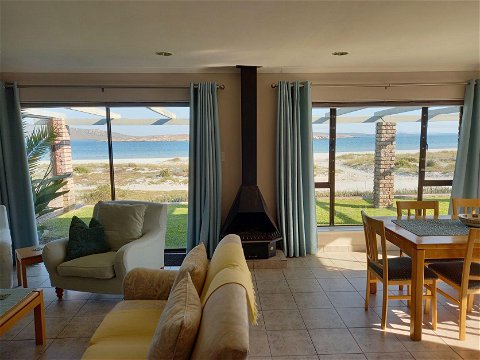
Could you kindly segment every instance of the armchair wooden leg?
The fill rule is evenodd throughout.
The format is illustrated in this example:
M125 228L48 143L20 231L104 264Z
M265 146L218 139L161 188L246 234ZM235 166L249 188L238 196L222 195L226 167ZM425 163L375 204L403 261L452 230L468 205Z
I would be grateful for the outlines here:
M58 300L62 300L63 295L64 291L63 289L56 287L55 290Z

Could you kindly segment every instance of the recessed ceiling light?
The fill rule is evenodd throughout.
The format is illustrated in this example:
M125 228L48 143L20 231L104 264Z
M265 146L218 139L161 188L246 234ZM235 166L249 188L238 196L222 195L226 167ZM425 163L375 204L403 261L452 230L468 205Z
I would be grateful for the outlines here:
M168 56L172 56L173 54L170 52L163 51L159 51L155 53L157 54L156 55L168 57Z
M332 53L332 55L337 56L344 56L349 54L349 52L343 51L336 51Z

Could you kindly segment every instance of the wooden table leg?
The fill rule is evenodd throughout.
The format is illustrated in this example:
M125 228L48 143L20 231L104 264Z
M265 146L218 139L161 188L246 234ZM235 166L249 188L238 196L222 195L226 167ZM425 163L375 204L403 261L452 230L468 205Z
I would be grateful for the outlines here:
M17 278L18 286L20 286L22 285L21 272L21 265L19 260L17 256L16 258L16 264Z
M425 250L417 250L412 253L412 276L411 305L410 310L411 314L410 327L410 338L415 341L421 341L422 335L423 307L423 298L424 276L424 270Z
M28 284L26 270L26 263L23 261L21 261L21 265L22 279L23 287L26 288L28 287Z
M35 332L36 344L39 345L45 345L46 339L44 309L43 291L40 294L40 302L34 309L34 318Z

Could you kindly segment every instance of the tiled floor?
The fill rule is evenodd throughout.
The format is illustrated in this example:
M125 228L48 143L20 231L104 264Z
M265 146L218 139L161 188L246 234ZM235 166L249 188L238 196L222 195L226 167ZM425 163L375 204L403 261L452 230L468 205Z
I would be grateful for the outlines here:
M380 330L381 292L371 297L369 311L364 312L365 280L365 253L326 253L321 256L288 260L288 268L284 270L257 270L253 272L261 315L259 324L250 330L250 359L317 359L436 359L480 359L480 306L478 297L473 313L468 315L467 338L464 342L457 340L458 332L457 307L442 297L439 298L439 322L437 331L431 330L426 316L422 342L412 342L409 338L409 313L405 301L393 301L389 303L388 327L385 332ZM47 274L42 264L28 268L29 286L44 287L46 305L46 322L48 341L45 347L35 346L32 315L26 318L0 339L0 359L77 359L81 357L91 336L107 312L120 300L120 296L103 295L66 291L64 301L57 302L54 289L50 288ZM399 288L391 287L391 293L397 292Z

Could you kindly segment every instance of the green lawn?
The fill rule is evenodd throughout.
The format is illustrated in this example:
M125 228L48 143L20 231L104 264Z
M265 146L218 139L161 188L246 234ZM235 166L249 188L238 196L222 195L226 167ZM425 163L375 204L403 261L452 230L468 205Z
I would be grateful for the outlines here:
M187 205L176 204L168 206L167 228L166 241L166 248L184 248L186 243L187 231ZM63 214L57 217L45 221L43 224L49 232L43 238L41 242L47 242L53 239L64 237L68 237L68 232L72 216L77 216L88 223L92 216L93 210L93 206L84 206L80 208Z
M361 225L361 210L365 210L368 215L375 216L396 216L396 208L374 208L371 200L360 197L344 197L346 198L336 197L335 214L335 225ZM321 226L329 224L329 201L328 197L317 197L316 208L317 224ZM440 214L444 215L448 214L449 202L449 196L436 196L434 197L429 197L428 200L439 200L440 204ZM394 199L398 201L403 199Z

